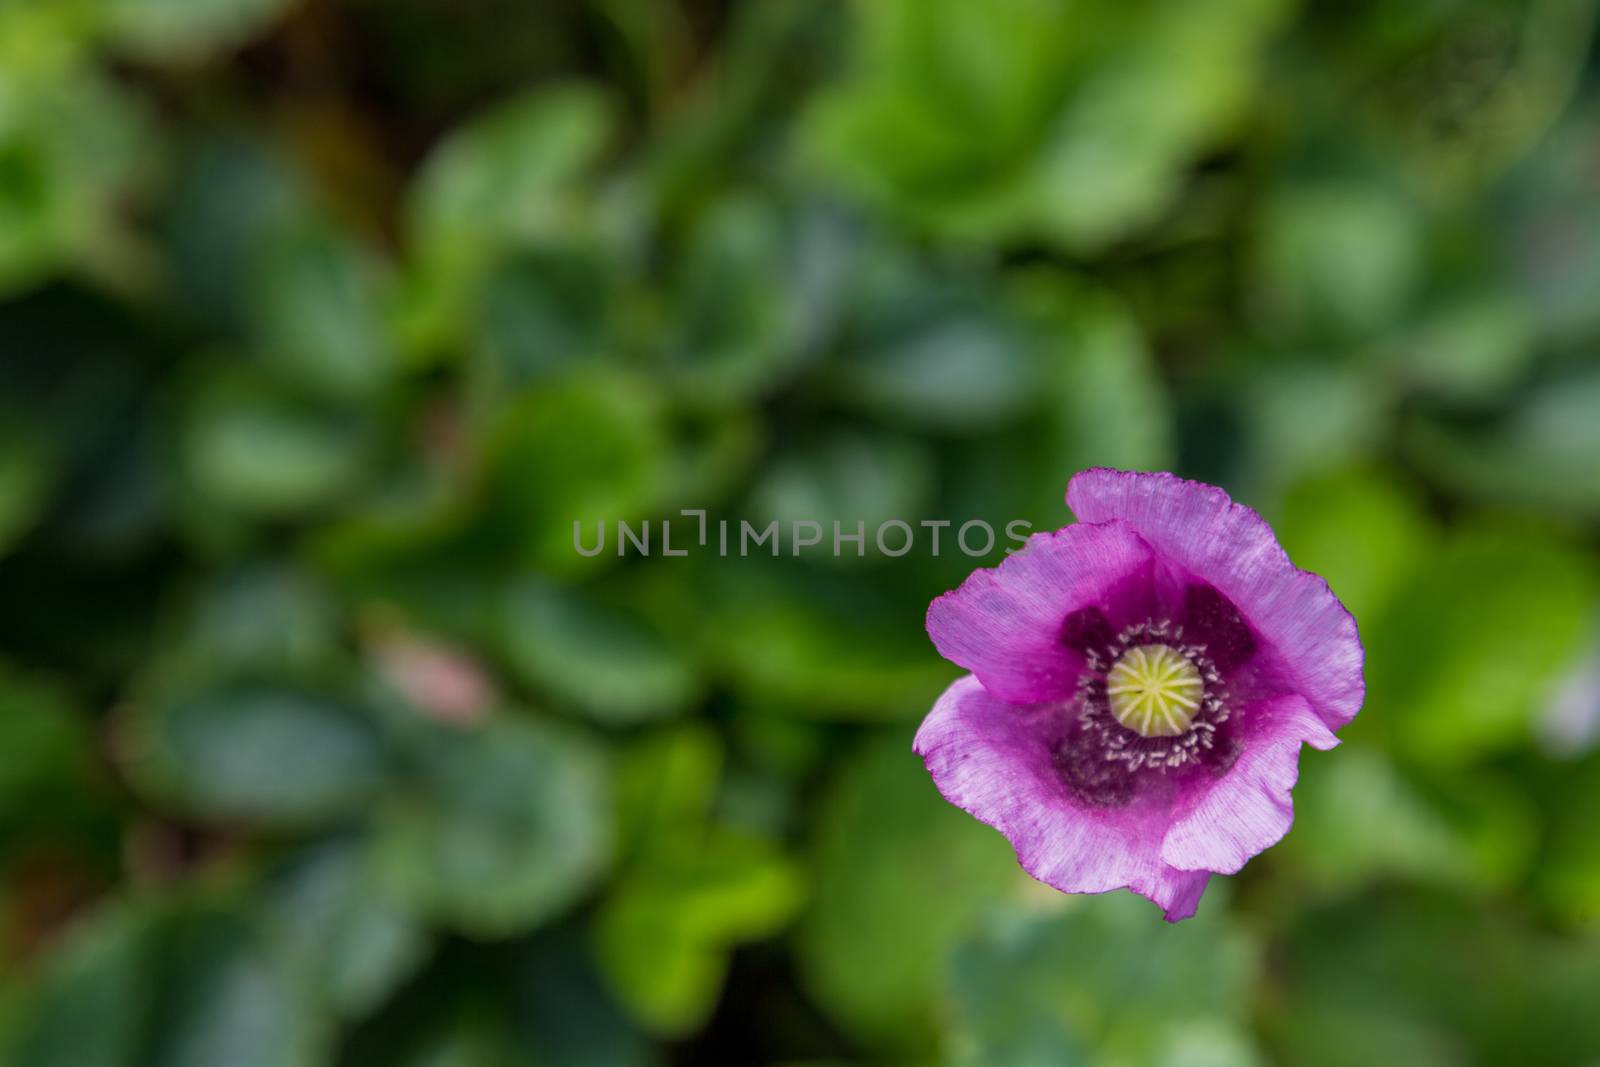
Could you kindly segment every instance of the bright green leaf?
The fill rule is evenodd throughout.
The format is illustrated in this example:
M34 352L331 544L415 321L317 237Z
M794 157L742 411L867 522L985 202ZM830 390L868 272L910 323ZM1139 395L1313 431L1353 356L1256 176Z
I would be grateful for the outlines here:
M442 257L444 263L471 261L509 242L558 234L568 225L573 186L595 162L609 139L613 120L611 106L602 93L590 87L575 85L554 89L544 86L502 103L454 131L425 162L408 205L411 235L426 256Z
M1532 530L1479 524L1461 527L1396 590L1392 605L1366 627L1368 703L1363 716L1376 729L1388 729L1408 757L1430 765L1457 765L1530 741L1532 717L1560 671L1577 652L1596 597L1596 579L1590 562L1562 540Z
M1159 216L1182 189L1183 172L1197 155L1223 137L1257 85L1260 47L1280 20L1281 5L1270 0L1242 0L1204 5L1158 2L1141 5L1134 14L1117 5L1009 0L977 7L954 0L858 3L851 74L817 102L810 117L808 146L825 170L884 209L946 234L969 239L1045 239L1077 251L1098 248Z
M632 522L636 531L661 492L666 442L663 414L655 398L635 379L609 375L590 375L530 389L500 412L489 441L492 474L504 513L527 559L550 571L572 573L617 557L617 522ZM609 533L602 552L582 556L575 544L591 549L602 526Z
M1360 625L1373 620L1421 560L1435 536L1421 500L1403 482L1373 471L1348 469L1299 482L1289 493L1274 523L1280 541L1298 566L1324 577Z
M769 937L792 917L801 900L801 882L794 866L762 840L714 829L702 838L680 837L670 850L658 848L647 861L627 874L618 890L604 905L596 922L598 961L622 1001L650 1029L666 1035L683 1035L700 1027L711 1014L726 976L729 950L738 943Z

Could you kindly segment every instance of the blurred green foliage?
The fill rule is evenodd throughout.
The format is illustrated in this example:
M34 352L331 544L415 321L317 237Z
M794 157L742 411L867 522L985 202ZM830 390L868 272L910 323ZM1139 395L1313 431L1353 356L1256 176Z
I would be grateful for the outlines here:
M1600 93L1591 1L969 0L0 0L0 1063L31 1067L619 1067L656 1064L1590 1064L1600 1059L1600 339ZM1294 831L1174 929L1129 895L1067 900L1028 881L999 836L941 801L909 748L916 721L954 674L921 635L924 606L978 563L955 548L963 520L1063 525L1066 478L1091 463L1168 469L1222 484L1273 520L1296 562L1325 575L1362 623L1370 697L1339 751L1305 756ZM717 554L718 523L822 522L824 544L799 554ZM651 522L651 554L574 551L572 523ZM939 552L884 553L871 533L884 521L951 520ZM831 521L868 539L832 553Z

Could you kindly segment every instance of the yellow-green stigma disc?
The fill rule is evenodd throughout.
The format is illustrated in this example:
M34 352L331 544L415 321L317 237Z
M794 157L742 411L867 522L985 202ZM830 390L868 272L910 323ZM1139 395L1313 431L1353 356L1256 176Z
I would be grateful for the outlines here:
M1200 672L1190 660L1175 649L1165 644L1147 644L1129 648L1105 675L1110 712L1121 725L1145 737L1170 737L1186 733L1201 703L1205 689Z

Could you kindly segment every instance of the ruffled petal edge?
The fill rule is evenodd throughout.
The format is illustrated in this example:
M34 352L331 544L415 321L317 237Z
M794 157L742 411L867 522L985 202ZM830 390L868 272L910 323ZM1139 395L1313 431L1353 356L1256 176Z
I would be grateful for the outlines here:
M1033 878L1066 893L1098 893L1127 888L1159 905L1169 923L1193 916L1209 879L1210 871L1179 869L1163 861L1159 853L1166 824L1166 813L1152 813L1148 820L1124 809L1106 815L1085 810L1065 792L1048 750L1047 733L1038 728L1037 716L1061 714L1059 706L1017 707L994 697L974 676L964 676L945 690L919 728L913 745L945 799L1001 832L1011 842L1021 867Z
M1102 601L1117 584L1154 559L1150 546L1126 523L1114 522L1093 524L1080 523L1030 537L1024 546L995 567L976 570L957 588L936 598L929 606L925 627L938 652L945 658L975 673L985 688L1007 703L1026 704L1064 697L1073 692L1083 668L1083 655L1060 640L1065 617L1082 607Z
M1161 859L1176 868L1234 874L1250 859L1280 841L1293 824L1292 790L1297 781L1302 743L1324 751L1340 743L1305 699L1296 695L1282 695L1251 710L1263 724L1247 742L1236 763L1187 809L1180 812L1161 842Z
M1353 718L1364 702L1364 654L1356 622L1320 576L1296 568L1264 519L1250 507L1234 502L1222 489L1167 474L1092 468L1071 478L1066 500L1078 520L1090 523L1127 522L1162 556L1176 562L1223 593L1276 652L1298 690L1330 729L1338 729Z

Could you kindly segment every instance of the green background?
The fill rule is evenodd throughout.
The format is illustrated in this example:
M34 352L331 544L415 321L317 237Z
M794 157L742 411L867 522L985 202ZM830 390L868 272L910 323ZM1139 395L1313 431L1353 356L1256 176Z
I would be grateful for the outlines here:
M27 1067L598 1067L654 1064L1363 1065L1600 1063L1600 121L1589 0L1290 3L1286 0L0 0L0 1062ZM1063 898L1021 875L1003 838L940 801L909 744L932 699L955 675L922 634L925 605L980 562L955 551L733 558L574 552L572 520L813 520L1064 524L1067 477L1091 464L1170 470L1219 484L1269 517L1297 563L1325 575L1362 625L1370 697L1338 751L1305 755L1294 830L1173 928L1132 895Z

